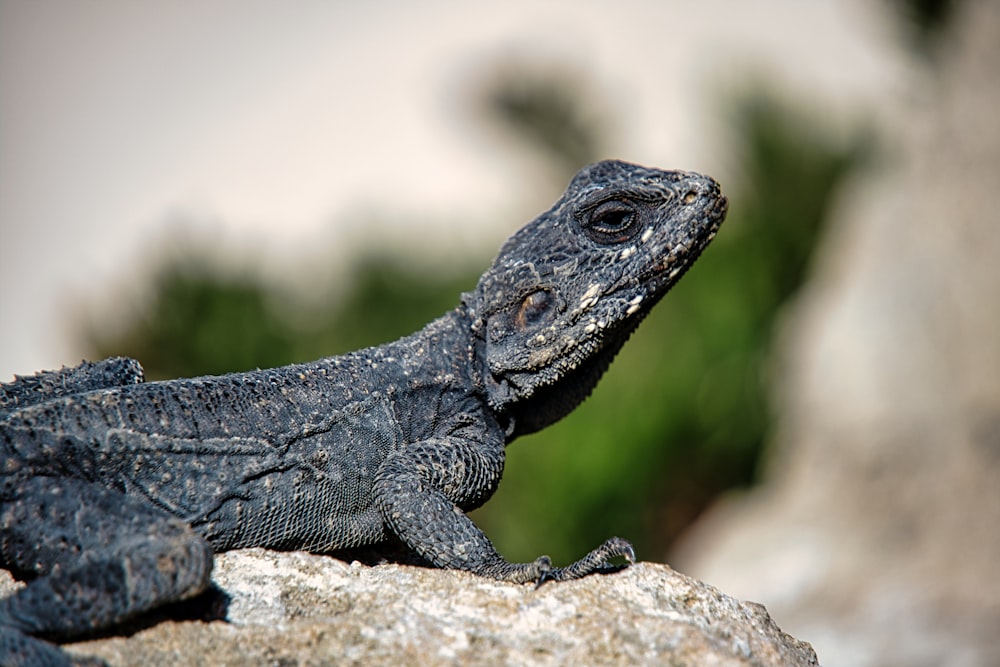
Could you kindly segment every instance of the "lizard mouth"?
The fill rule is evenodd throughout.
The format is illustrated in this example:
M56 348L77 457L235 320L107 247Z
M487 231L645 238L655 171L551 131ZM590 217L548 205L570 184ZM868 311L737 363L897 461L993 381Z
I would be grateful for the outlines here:
M642 274L640 282L654 286L652 292L660 297L674 285L695 262L703 251L715 237L728 211L728 199L716 191L713 201L706 209L703 215L704 221L696 227L695 233L673 245L660 262L656 262L651 269Z
M580 314L573 324L584 328L578 342L552 363L565 371L584 365L593 364L605 368L651 310L685 274L716 235L728 211L728 199L716 190L712 193L713 199L699 216L700 221L694 224L694 234L672 245L662 258L637 276L615 287L598 300L605 303L615 302L616 306L599 313Z
M705 221L698 226L695 234L671 246L661 259L634 278L610 291L607 296L626 303L625 312L614 319L626 320L630 318L638 321L679 281L717 234L728 211L728 199L717 192L715 198L703 215ZM630 321L629 329L634 328Z

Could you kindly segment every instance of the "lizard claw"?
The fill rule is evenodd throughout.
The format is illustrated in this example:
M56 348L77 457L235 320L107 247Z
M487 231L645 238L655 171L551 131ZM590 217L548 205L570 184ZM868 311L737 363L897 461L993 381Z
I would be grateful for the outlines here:
M590 574L599 572L616 571L623 568L611 565L608 561L617 557L623 557L630 564L634 564L636 560L636 555L633 547L629 541L614 536L606 541L583 558L564 568L552 568L541 571L536 582L536 589L540 587L547 581L564 581L581 578Z
M551 579L553 571L557 570L552 567L551 559L547 556L541 556L533 563L537 571L537 578L535 586L536 590L542 586L542 584Z

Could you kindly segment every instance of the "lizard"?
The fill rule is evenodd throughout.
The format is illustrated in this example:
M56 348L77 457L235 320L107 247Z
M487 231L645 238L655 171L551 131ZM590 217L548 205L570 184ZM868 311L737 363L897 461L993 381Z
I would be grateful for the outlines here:
M225 375L145 382L139 362L120 357L15 379L0 387L0 565L28 584L0 602L0 665L73 665L58 643L106 630L164 604L193 597L209 587L214 552L250 547L327 553L395 543L429 564L516 583L572 580L613 567L614 560L636 561L632 544L614 536L568 567L555 567L546 555L526 563L507 562L466 513L487 501L500 483L508 443L560 420L586 399L636 326L693 263L716 234L729 206L716 180L693 172L660 170L609 159L581 169L552 207L510 237L472 291L462 294L456 308L398 341L312 362Z

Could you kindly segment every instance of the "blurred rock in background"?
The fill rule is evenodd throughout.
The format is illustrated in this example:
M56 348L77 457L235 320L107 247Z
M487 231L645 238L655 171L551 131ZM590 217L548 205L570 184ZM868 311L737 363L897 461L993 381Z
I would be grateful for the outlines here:
M824 665L880 666L999 665L1000 657L1000 580L996 573L1000 549L1000 216L996 205L1000 173L1000 5L970 1L956 11L949 33L941 34L929 85L915 86L881 114L887 146L882 163L872 166L841 191L839 210L819 251L811 279L787 314L776 372L779 413L765 484L721 502L693 530L669 560L677 568L739 597L764 603L784 630L812 642Z

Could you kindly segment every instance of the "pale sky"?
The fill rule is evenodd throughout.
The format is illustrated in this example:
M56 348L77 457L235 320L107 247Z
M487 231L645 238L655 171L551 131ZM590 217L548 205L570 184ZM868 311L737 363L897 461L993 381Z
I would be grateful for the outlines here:
M503 58L570 68L583 74L615 122L615 157L661 167L704 171L724 179L730 162L715 96L731 84L747 85L762 73L835 118L873 107L905 76L905 64L884 23L862 0L729 0L509 1L489 4L449 1L295 2L109 0L28 2L0 0L0 379L81 361L74 322L97 305L113 316L116 302L151 265L177 219L205 231L205 237L257 250L266 264L284 267L317 247L328 248L346 221L368 212L399 223L370 233L395 235L406 242L489 243L492 247L549 203L537 198L538 168L527 154L473 122L465 92Z

